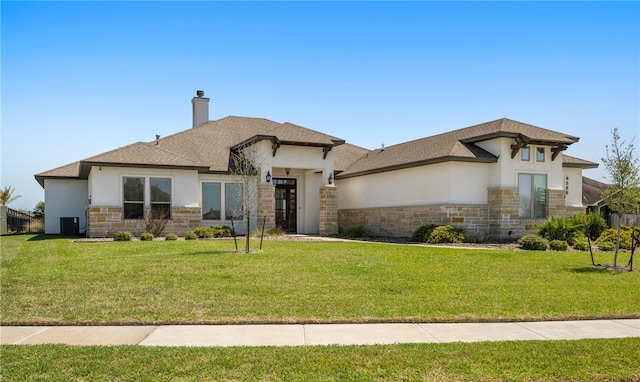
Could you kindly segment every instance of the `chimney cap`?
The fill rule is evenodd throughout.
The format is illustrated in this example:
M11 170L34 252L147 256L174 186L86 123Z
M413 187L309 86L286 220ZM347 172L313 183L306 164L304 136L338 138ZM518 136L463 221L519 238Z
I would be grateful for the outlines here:
M197 90L196 94L198 98L199 97L203 97L204 95L204 90Z

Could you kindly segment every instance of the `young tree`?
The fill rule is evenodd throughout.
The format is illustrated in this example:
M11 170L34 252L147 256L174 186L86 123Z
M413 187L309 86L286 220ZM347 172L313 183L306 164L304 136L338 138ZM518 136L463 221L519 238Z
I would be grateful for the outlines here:
M611 182L611 186L602 192L602 197L609 207L618 217L618 232L614 254L613 267L616 268L620 242L622 216L625 214L637 214L640 200L640 169L638 163L638 159L635 155L633 142L628 143L619 136L618 130L616 127L612 132L611 146L606 145L606 157L601 159L608 173L607 179Z
M21 196L17 195L14 195L15 189L10 186L6 186L1 190L0 191L0 202L2 206L6 206L11 202L15 200Z
M262 161L255 146L247 146L231 152L230 170L236 179L238 186L234 193L234 207L230 208L227 205L227 211L234 217L242 217L245 221L246 226L245 249L245 253L248 253L250 249L250 234L251 212L257 210L259 165Z
M45 215L45 203L44 201L40 201L36 203L36 204L33 211L33 217L37 219L44 219Z

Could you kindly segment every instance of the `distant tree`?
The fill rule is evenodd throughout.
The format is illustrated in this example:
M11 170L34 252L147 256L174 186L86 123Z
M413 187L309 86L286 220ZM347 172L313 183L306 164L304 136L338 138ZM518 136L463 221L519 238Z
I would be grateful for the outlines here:
M625 214L637 214L640 201L640 168L638 164L638 159L635 155L633 142L628 143L619 136L618 130L616 127L612 132L611 146L606 145L606 157L601 159L608 173L607 179L611 182L611 186L602 192L601 196L613 213L618 216L618 232L614 254L613 267L617 268L617 260L620 244L621 227L622 217Z
M45 215L45 202L43 201L38 201L35 206L32 214L34 218L39 219L44 219Z
M0 202L2 206L6 206L11 202L15 200L21 196L17 195L14 195L15 189L10 186L6 186L1 190L0 191Z

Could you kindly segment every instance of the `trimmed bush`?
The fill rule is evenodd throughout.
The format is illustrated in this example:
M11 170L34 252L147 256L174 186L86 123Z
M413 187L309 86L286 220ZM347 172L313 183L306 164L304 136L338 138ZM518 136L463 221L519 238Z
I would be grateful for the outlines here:
M151 241L154 239L154 235L148 232L145 232L140 235L140 240L143 241Z
M189 231L185 233L185 240L196 240L198 239L198 235L192 231Z
M518 244L520 245L522 249L529 250L546 250L548 246L548 241L540 236L534 234L530 234L522 237L518 240Z
M169 241L173 241L178 240L178 236L177 235L173 233L170 233L165 236L165 240Z
M114 239L114 241L130 241L133 239L133 235L131 232L121 231L117 231L119 232L115 232L113 237Z
M444 226L439 226L434 228L428 238L427 242L432 244L447 243L460 243L464 242L464 231L460 229L452 227L451 225L446 225Z
M586 238L579 238L578 240L577 238L573 246L574 249L580 251L589 251L589 244Z
M553 240L549 242L549 248L554 251L567 251L569 246L567 242L562 240Z
M415 230L413 232L411 237L411 241L416 242L427 242L428 239L432 232L437 226L438 225L432 224L427 224L429 225L424 225L419 227Z
M230 227L222 225L218 225L214 227L198 227L194 229L194 233L200 238L210 238L229 237L233 237L233 231Z
M609 228L602 233L595 242L600 249L602 246L606 241L610 243L615 247L618 233L616 228ZM631 250L631 237L632 229L627 226L622 226L621 229L620 244L620 248Z
M614 251L615 247L615 243L609 242L610 241L605 241L599 244L598 245L598 249L602 251L609 252L610 252Z

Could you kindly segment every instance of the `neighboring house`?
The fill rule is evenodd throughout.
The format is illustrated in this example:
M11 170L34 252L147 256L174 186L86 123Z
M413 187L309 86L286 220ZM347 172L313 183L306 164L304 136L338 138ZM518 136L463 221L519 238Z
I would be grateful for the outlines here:
M595 180L587 177L583 177L583 203L589 212L596 212L604 218L608 217L610 213L610 210L604 201L601 195L603 191L607 189L610 185Z
M120 230L143 232L149 211L160 211L169 219L165 231L181 234L200 225L230 225L230 215L237 215L240 181L231 172L231 153L249 147L256 155L257 184L256 207L252 214L251 230L266 222L267 229L278 225L288 232L335 235L340 227L365 226L376 235L409 236L413 230L423 224L452 224L479 238L506 239L515 238L533 230L535 224L550 216L563 216L585 211L582 195L582 170L597 167L595 163L565 155L563 151L579 138L507 119L502 119L373 151L347 144L344 140L289 123L280 123L258 118L228 117L209 122L208 99L200 90L193 99L193 128L150 142L140 142L35 175L36 179L45 189L45 233L60 233L61 218L79 217L80 231L91 237L109 236Z

